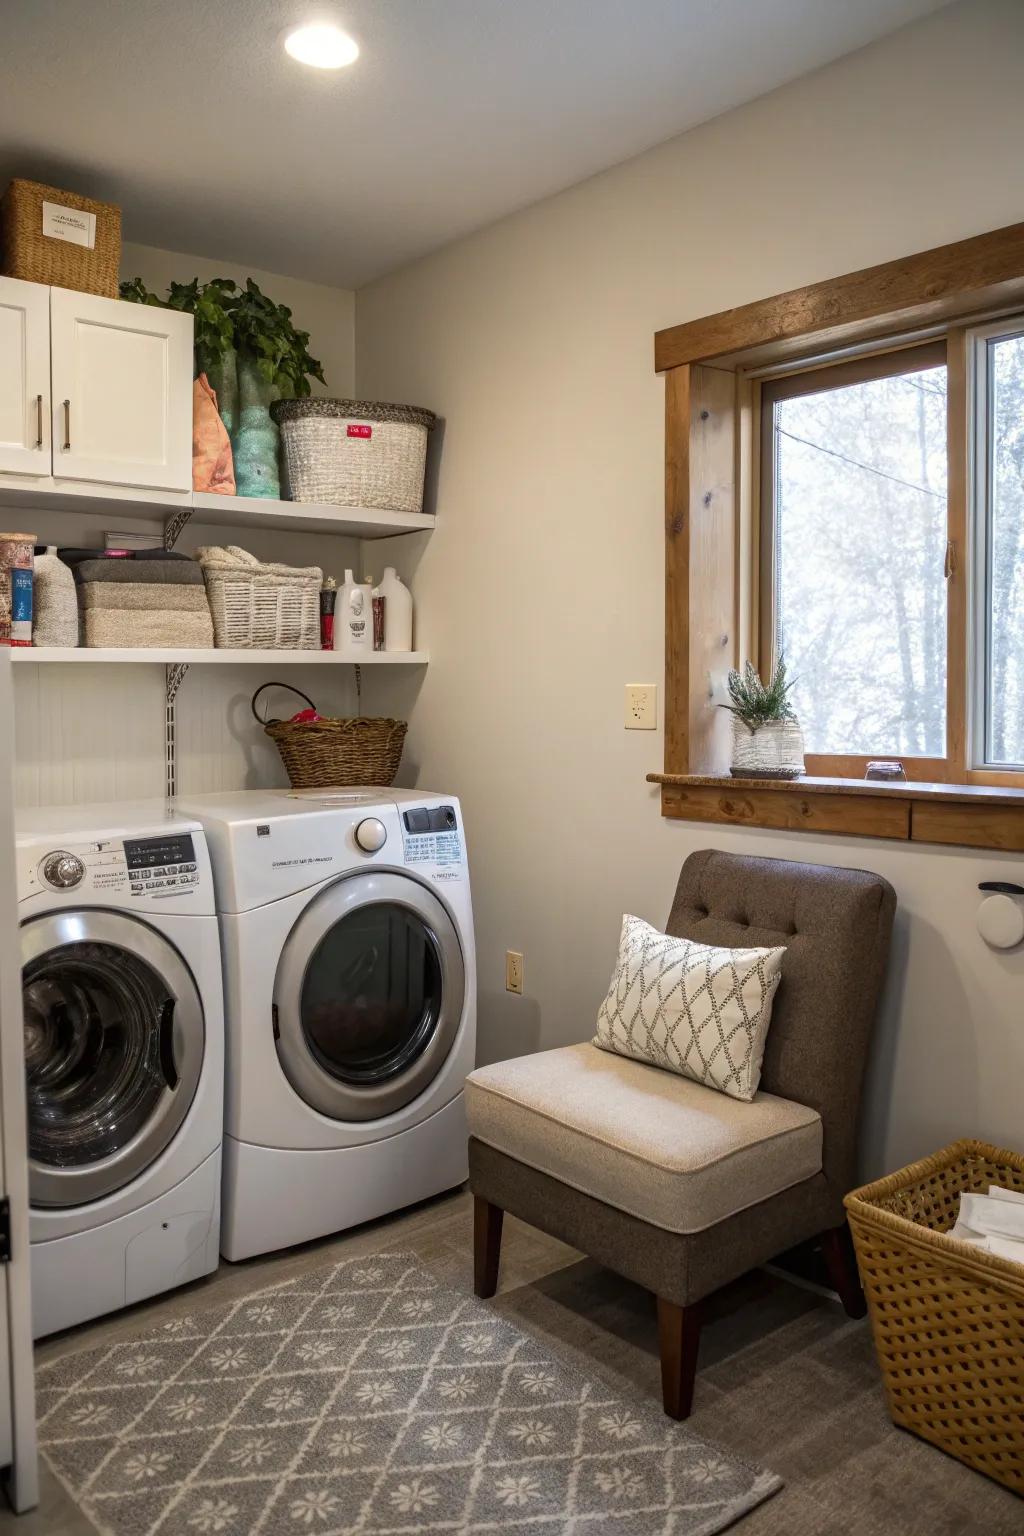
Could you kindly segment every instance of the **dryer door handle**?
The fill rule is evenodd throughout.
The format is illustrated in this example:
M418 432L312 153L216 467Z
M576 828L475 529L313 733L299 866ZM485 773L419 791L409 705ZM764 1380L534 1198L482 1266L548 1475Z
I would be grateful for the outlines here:
M179 1080L179 1074L175 1058L174 1043L174 1017L175 999L168 998L162 1003L159 1030L159 1047L161 1066L169 1088L173 1090L177 1088Z

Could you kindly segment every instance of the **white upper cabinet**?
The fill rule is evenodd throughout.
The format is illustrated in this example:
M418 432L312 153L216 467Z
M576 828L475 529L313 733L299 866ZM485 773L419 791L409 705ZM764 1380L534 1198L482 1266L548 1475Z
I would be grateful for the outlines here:
M192 481L191 444L193 356L193 327L191 315L55 288L49 290L53 441L52 472L55 478L172 491L189 491Z
M0 278L0 472L47 477L51 474L50 417L49 288L38 284L9 278Z

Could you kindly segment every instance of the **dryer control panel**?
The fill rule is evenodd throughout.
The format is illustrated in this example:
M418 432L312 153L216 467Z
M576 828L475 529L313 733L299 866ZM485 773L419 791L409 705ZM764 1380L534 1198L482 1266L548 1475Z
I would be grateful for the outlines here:
M404 860L407 865L428 864L442 869L463 864L463 845L456 811L453 805L409 808L402 813L404 837Z

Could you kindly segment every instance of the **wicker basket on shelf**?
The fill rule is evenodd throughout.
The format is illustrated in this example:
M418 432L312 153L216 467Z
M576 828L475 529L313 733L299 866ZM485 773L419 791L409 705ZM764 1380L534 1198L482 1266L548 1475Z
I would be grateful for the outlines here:
M238 546L214 547L200 547L195 554L203 570L213 621L216 648L240 649L319 649L319 594L323 579L321 568L294 568L286 565L264 563Z
M892 1421L1019 1493L1024 1495L1024 1376L1021 1365L1024 1342L1024 1267L946 1235L956 1220L961 1192L985 1192L991 1184L1024 1194L1024 1156L966 1139L847 1196L845 1201L870 1312L874 1338Z
M325 718L303 721L264 720L258 713L256 704L260 694L269 688L285 688L296 694L315 712L315 705L305 694L289 685L271 682L256 690L251 702L254 717L277 746L292 787L321 789L350 786L391 786L398 771L408 722L387 718Z
M121 212L118 207L25 179L13 179L0 202L0 231L3 235L0 269L6 276L117 299L121 251Z
M341 505L417 513L422 510L427 438L436 417L423 408L377 402L315 398L274 401L270 413L280 428L290 496L295 502Z

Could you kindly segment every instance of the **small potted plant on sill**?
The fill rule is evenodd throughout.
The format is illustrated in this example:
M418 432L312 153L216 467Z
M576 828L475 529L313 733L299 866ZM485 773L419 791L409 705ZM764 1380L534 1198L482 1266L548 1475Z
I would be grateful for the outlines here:
M805 772L803 736L797 718L787 696L793 682L787 681L785 659L780 655L767 685L750 662L746 662L743 671L730 671L727 686L732 703L721 705L733 715L733 742L731 772L735 777L796 778Z

